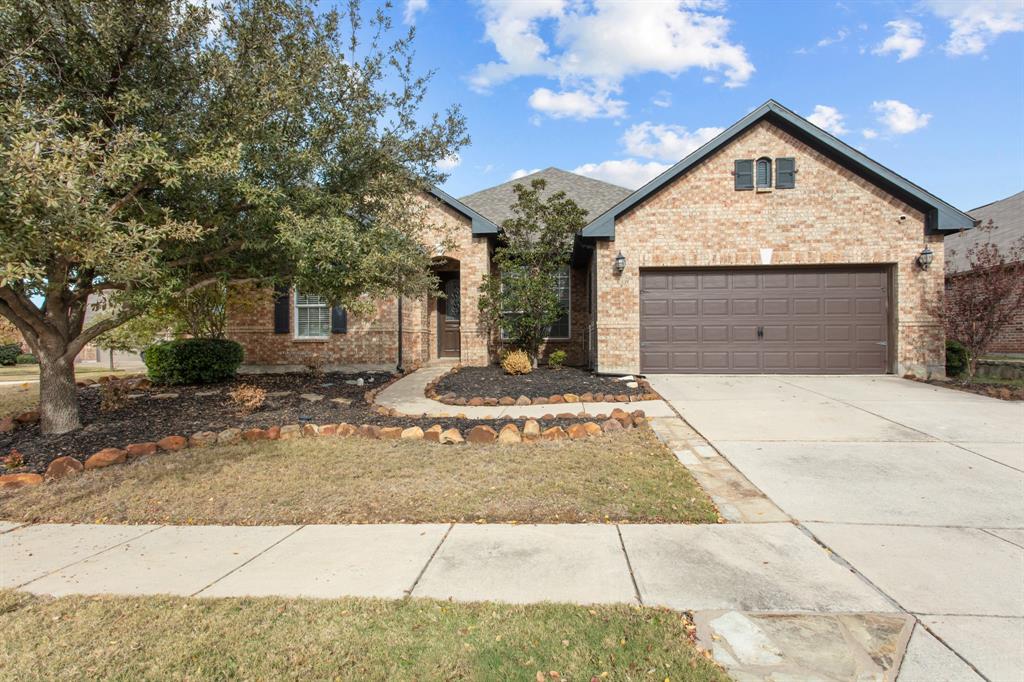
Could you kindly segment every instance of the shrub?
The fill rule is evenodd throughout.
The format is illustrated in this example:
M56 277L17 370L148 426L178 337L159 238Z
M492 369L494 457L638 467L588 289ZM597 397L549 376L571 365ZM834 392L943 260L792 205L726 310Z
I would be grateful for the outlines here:
M248 414L257 410L263 405L266 399L266 391L259 387L249 384L242 384L228 393L233 402L239 409L242 414Z
M16 359L16 364L22 365L23 364L38 364L38 360L34 355L30 354L19 354Z
M100 410L103 412L113 412L121 409L127 406L129 401L129 394L131 390L131 383L124 381L112 380L101 384L101 397Z
M0 346L0 365L7 366L12 366L16 364L17 358L22 352L20 344L4 344Z
M549 355L548 362L549 368L558 369L563 367L567 358L567 353L563 350L556 350Z
M528 354L522 350L514 350L506 354L502 360L501 365L506 374L515 375L529 374L532 370L532 363Z
M154 344L144 351L143 358L148 370L148 377L156 383L172 385L179 384L202 384L223 381L233 378L245 355L242 348L237 342L221 339L182 339Z
M958 377L968 370L969 363L969 353L966 347L960 342L953 340L947 340L946 345L946 372L948 377Z

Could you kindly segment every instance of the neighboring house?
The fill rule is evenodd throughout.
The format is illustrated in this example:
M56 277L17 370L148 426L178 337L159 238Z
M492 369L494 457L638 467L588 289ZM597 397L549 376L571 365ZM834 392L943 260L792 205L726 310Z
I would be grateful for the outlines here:
M492 269L491 255L503 220L508 217L515 183L543 176L550 191L562 190L590 212L560 286L569 314L555 325L544 352L565 347L573 364L587 364L604 373L901 373L944 374L943 332L925 304L943 292L943 233L972 228L973 219L771 100L635 192L552 168L457 200L436 189L427 199L432 222L449 230L456 243L435 260L445 298L404 299L402 309L403 364L410 366L447 356L472 366L492 361L501 342L479 326L478 297L483 275ZM248 364L300 369L316 357L329 366L394 366L397 357L398 322L396 301L379 302L375 314L357 319L299 292L288 292L250 314L231 317L228 334L244 345ZM922 267L922 253L933 255L934 267Z
M947 287L956 287L958 279L969 275L970 265L967 252L975 245L988 242L997 246L1002 253L1008 253L1010 248L1024 238L1024 190L1004 199L976 208L969 212L978 222L979 229L951 234L944 239L947 256L945 273ZM1024 353L1024 310L1020 310L1011 324L1000 333L991 349L992 353ZM991 219L993 225L992 229L985 228Z

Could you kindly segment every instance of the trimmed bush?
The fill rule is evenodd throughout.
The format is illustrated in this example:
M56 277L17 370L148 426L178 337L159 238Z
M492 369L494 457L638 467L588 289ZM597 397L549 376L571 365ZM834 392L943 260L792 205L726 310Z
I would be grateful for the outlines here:
M21 353L21 346L18 344L4 344L0 346L0 365L5 366L12 366L16 364L17 358Z
M38 364L38 360L34 355L30 354L19 354L16 359L16 364L22 365L25 364Z
M567 353L563 350L556 350L549 355L548 360L548 366L554 369L558 369L563 367L567 358Z
M180 384L205 384L229 380L234 377L243 359L244 355L241 345L233 341L221 339L183 339L157 343L147 348L143 353L143 359L147 367L149 377L154 383L171 385Z
M954 340L946 340L946 372L948 377L958 377L968 370L969 352L965 346L959 342Z

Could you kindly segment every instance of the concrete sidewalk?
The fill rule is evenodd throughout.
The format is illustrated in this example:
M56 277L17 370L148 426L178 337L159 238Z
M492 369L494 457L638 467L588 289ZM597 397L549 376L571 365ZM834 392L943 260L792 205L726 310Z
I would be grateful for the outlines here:
M398 380L376 395L375 404L394 409L401 414L440 417L461 414L470 419L529 418L538 418L546 414L556 414L562 412L586 412L592 415L603 414L608 415L617 407L629 412L639 409L643 410L648 417L661 417L674 416L674 412L668 404L661 400L651 400L627 403L613 402L586 402L549 405L503 406L460 406L450 405L426 397L425 390L429 382L449 371L452 367L440 365L422 368Z

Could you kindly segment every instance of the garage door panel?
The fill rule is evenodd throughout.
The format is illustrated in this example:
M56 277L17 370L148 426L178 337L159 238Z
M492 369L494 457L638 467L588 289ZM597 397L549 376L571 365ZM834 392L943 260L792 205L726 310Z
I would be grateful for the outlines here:
M885 267L813 267L721 268L641 271L641 370L646 372L733 373L885 373L888 361L888 275Z

